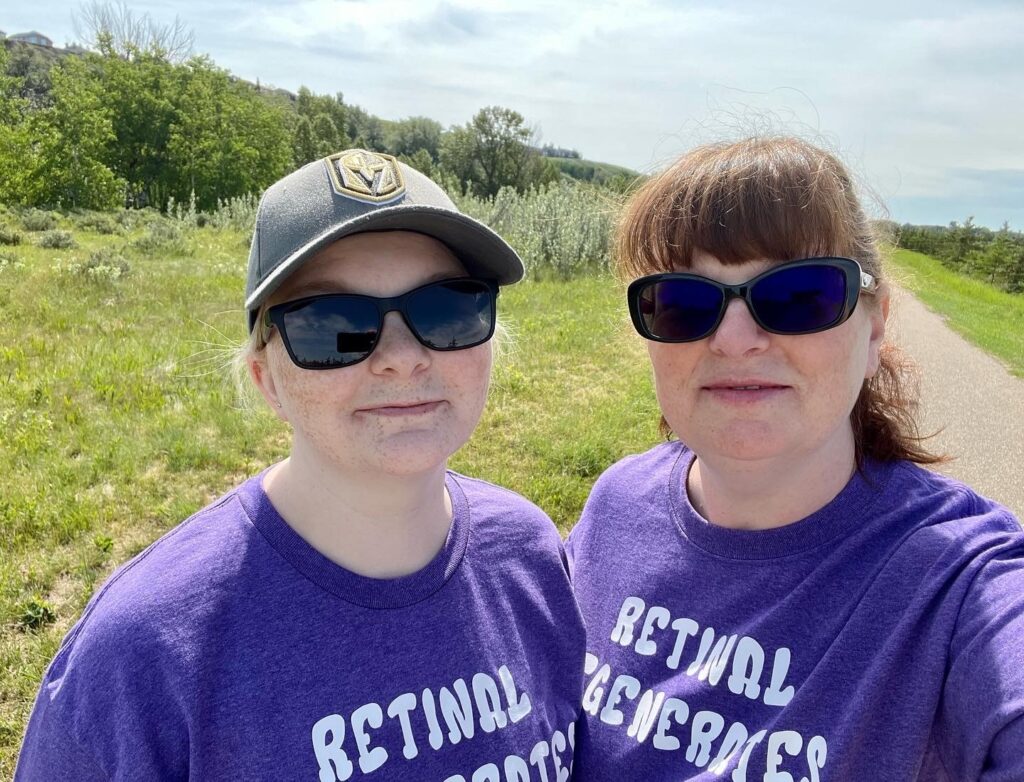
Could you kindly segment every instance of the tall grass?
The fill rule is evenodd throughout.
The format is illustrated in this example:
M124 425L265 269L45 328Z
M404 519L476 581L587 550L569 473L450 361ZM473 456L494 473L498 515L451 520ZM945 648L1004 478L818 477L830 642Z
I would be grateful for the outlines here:
M510 188L503 188L494 199L481 199L471 195L456 199L460 209L490 226L505 238L522 255L532 277L564 280L583 275L607 272L609 267L611 235L620 205L620 197L609 190L580 183L560 181L521 194Z
M622 197L611 190L583 183L563 180L521 193L509 187L502 189L492 200L471 195L458 195L458 187L447 188L461 210L491 227L503 236L522 255L531 276L538 279L568 279L583 275L607 272L610 260L610 237ZM170 202L168 213L176 223L192 228L213 227L249 232L253 228L258 200L254 195L219 202L217 209L210 212L198 212L194 198L189 204ZM170 228L150 228L169 234Z

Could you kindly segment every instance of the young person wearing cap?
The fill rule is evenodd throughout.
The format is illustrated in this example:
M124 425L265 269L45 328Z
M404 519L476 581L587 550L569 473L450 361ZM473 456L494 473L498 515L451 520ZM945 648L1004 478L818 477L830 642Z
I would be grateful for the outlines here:
M440 782L566 781L570 775L585 642L557 531L541 510L509 491L446 470L447 458L468 439L481 413L487 392L498 286L520 280L524 269L516 253L490 229L462 214L432 181L389 156L352 150L309 164L269 188L260 202L249 262L246 304L250 337L245 358L254 384L293 433L290 455L198 512L115 573L91 601L48 669L28 727L15 779L138 780L318 779L433 780Z

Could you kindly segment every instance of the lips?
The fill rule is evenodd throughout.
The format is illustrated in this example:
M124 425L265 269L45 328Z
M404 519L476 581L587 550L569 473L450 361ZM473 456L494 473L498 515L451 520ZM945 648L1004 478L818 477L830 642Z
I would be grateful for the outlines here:
M727 380L721 380L706 384L702 387L711 390L750 391L789 388L786 385L767 380L753 379L729 379Z
M378 404L358 409L357 413L388 416L411 416L425 414L435 411L443 404L443 400L424 400L422 401L397 401Z
M792 387L768 380L759 378L737 378L731 379L716 380L701 387L708 397L720 404L738 408L747 408L769 403L786 395Z

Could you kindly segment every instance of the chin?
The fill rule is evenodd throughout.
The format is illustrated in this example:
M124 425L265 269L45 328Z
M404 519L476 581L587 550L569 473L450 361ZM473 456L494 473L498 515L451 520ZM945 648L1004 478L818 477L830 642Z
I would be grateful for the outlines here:
M396 475L412 475L425 473L446 467L448 459L464 444L466 438L455 438L431 436L418 433L407 433L390 438L374 450L374 468L385 474Z
M785 455L790 448L789 440L769 426L761 425L731 426L711 437L697 435L688 439L685 432L675 430L681 441L705 460L721 458L738 461L756 461L774 458Z

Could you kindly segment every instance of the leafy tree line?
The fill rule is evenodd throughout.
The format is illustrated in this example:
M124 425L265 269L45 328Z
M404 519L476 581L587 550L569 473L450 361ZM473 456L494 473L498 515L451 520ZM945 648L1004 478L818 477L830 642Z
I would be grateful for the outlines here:
M165 207L171 199L187 200L193 195L201 207L214 207L218 200L257 191L285 172L293 160L286 114L263 100L252 88L236 80L205 57L195 57L175 65L159 50L133 50L125 57L103 42L99 52L61 58L48 71L49 90L29 96L23 94L24 76L6 75L0 83L0 201L14 204L104 209L124 205ZM0 73L7 73L9 54L0 49Z
M1006 222L997 232L975 224L971 216L962 223L952 222L948 227L903 225L894 227L898 246L935 257L951 269L982 280L1012 293L1024 293L1024 234L1011 230Z
M560 179L560 168L531 145L532 134L521 114L498 106L482 108L467 124L446 129L426 116L388 122L344 101L342 94L318 95L303 86L295 98L238 80L207 57L172 58L157 45L140 48L101 33L95 53L48 58L23 45L0 46L0 202L28 206L101 209L151 206L165 210L169 204L188 202L203 210L215 209L219 202L260 191L291 169L352 145L393 154L462 193L492 198L505 186L522 192Z

